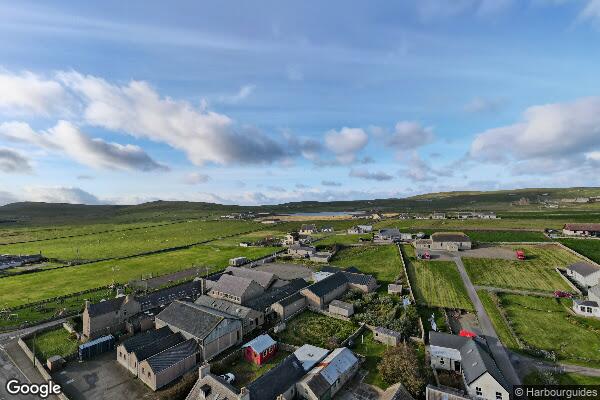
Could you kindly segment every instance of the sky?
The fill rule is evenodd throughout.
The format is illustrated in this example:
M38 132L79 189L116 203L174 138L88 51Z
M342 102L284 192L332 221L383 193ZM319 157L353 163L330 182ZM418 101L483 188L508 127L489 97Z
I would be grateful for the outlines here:
M530 187L600 186L600 0L527 0L311 1L206 1L107 1L99 2L59 1L0 1L0 205L22 200L94 204L134 204L162 199L255 205L307 200L325 201L403 197L424 193L460 190L489 190Z

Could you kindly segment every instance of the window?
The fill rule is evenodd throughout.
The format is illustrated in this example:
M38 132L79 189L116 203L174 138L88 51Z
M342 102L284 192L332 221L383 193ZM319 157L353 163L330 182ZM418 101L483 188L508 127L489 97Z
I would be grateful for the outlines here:
M445 362L444 358L440 358L439 363L441 364L439 365L444 365L445 363Z
M502 400L502 393L500 392L496 392L496 400Z
M148 378L152 377L151 376L150 370L148 373Z
M476 395L478 396L482 396L482 389L480 387L476 387Z

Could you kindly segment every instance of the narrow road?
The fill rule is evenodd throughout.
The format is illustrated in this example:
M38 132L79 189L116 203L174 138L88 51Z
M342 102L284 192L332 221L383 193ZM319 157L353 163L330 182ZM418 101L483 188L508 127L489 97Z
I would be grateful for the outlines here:
M536 369L565 373L576 373L582 375L594 377L600 377L600 369L569 364L553 363L537 359L513 352L510 352L510 356L511 360L522 368L529 371Z
M477 291L481 289L493 292L498 292L514 294L530 296L554 297L554 293L549 293L532 291L512 289L499 288L495 287L487 286L478 286L474 286Z
M455 255L454 259L468 294L474 306L482 329L494 358L499 368L508 382L514 385L519 385L521 382L511 362L508 354L505 348L500 341L496 332L477 294L476 290L467 273L461 258Z

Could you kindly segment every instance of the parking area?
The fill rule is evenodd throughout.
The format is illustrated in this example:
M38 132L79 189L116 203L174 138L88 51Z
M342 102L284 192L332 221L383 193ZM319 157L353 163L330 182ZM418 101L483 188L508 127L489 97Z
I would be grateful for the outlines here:
M303 278L309 280L311 276L313 271L309 268L302 265L290 263L266 263L268 264L261 265L255 268L256 270L268 272L275 274L278 278L286 280L290 280L294 279Z
M140 381L118 364L115 353L111 352L100 355L92 360L82 362L74 361L68 363L65 369L52 375L54 380L61 385L66 395L73 400L96 399L119 400L154 398L153 392Z

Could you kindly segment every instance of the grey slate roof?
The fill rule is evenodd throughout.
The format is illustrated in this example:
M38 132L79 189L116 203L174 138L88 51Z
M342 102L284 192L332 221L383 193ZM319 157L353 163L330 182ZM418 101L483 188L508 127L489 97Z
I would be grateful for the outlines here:
M111 312L114 312L119 310L127 297L123 296L116 298L112 299L98 302L99 303L89 303L87 306L87 310L90 317L93 317Z
M600 271L600 267L588 263L582 262L577 262L567 267L567 269L576 272L581 275L585 277L597 272Z
M433 242L469 242L471 241L469 237L463 233L457 232L455 233L437 232L433 234L432 233L431 238Z
M247 317L251 313L256 312L256 311L248 307L243 306L226 300L221 299L217 299L209 296L200 296L195 302L195 304L214 309L228 314L232 316L243 318Z
M401 338L401 334L399 332L389 329L382 327L376 327L374 330L378 333L385 335L394 337L399 338Z
M271 285L276 278L274 274L269 272L243 267L229 267L224 271L230 273L234 276L250 279L256 282L266 289Z
M348 282L345 275L341 272L337 272L332 275L317 282L305 288L319 297L322 297L328 293L343 285L346 285Z
M206 337L219 323L225 319L222 315L219 315L215 312L210 312L208 308L197 305L187 302L175 301L157 315L156 319L163 321L167 324L173 326L190 334L197 338L202 339Z
M141 304L143 311L152 308L166 304L175 300L182 299L188 297L192 297L200 293L201 288L201 284L199 280L195 280L159 290L150 293L144 296L136 297L136 298Z
M511 387L498 368L490 353L487 344L477 337L469 340L461 349L462 367L466 383L469 385L486 372L487 372L502 386L509 392Z
M186 398L186 400L237 400L238 398L239 390L232 386L216 375L210 374L198 380ZM200 398L201 388L210 389L210 395L204 399Z
M179 333L175 333L157 340L157 341L146 345L133 351L133 353L136 357L139 363L140 362L182 342L186 339Z
M376 284L375 278L373 276L360 273L354 273L346 271L343 272L343 273L349 283L357 285L362 285L367 286L371 283L375 283Z
M304 298L298 291L290 296L287 297L277 302L279 304L284 307L288 307L287 306L296 302Z
M294 279L285 286L274 288L255 298L247 302L246 306L258 311L264 312L268 308L275 303L295 293L309 285L304 279Z
M221 276L217 282L214 285L211 290L226 293L238 297L242 298L248 289L253 285L255 285L263 289L259 284L250 279L245 278L237 276L227 275L226 274Z
M324 394L330 389L330 385L324 377L320 374L311 374L309 378L306 380L306 384L315 395L319 398L323 397Z
M193 339L189 339L157 354L151 357L146 360L154 373L157 374L192 355L196 354L198 351L198 343Z
M125 340L122 344L125 350L129 353L154 342L170 335L173 333L170 328L166 326L156 330L151 330L144 333L139 334Z
M273 368L251 383L247 387L250 393L250 399L271 400L275 400L277 396L283 393L298 382L303 377L305 373L301 363L293 353L283 360L280 364Z
M597 308L599 306L597 301L583 300L585 301L576 301L576 304L582 306L593 307Z
M465 337L439 332L433 331L429 331L429 341L430 345L441 347L450 348L457 350L460 350L470 339Z
M353 305L349 303L341 301L336 299L337 300L333 300L328 304L331 306L332 306L344 309L348 311L353 311Z

